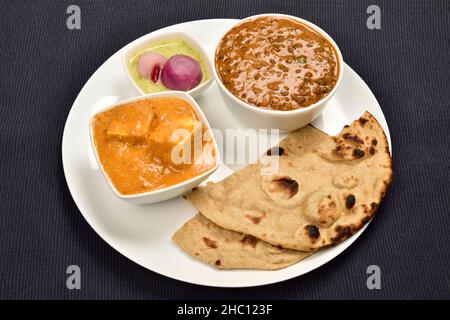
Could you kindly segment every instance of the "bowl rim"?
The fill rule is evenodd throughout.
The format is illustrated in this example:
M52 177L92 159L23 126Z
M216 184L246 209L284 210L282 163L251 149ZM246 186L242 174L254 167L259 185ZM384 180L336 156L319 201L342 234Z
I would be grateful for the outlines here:
M167 40L168 41L178 39L185 40L188 44L192 46L195 51L199 53L208 70L209 78L200 83L195 87L190 90L186 91L168 89L160 92L177 91L185 92L192 95L208 86L212 83L214 77L213 68L208 55L198 41L196 40L186 33L179 31L161 34L153 32L145 35L133 41L125 46L122 56L122 65L129 81L131 82L133 86L140 94L144 95L153 94L158 92L147 93L143 90L139 86L133 78L127 66L129 55L139 50L138 48L144 47L154 42ZM202 81L204 76L202 75Z
M192 96L186 92L180 91L162 91L164 92L153 93L118 101L110 105L101 108L91 115L89 119L89 132L90 144L95 156L96 161L103 175L107 181L109 186L117 197L128 200L131 199L138 199L150 196L156 195L175 190L198 180L197 185L201 183L205 177L209 176L212 173L219 167L221 162L220 158L219 149L211 127L205 115L198 104ZM119 192L104 169L100 161L94 141L93 126L93 120L96 115L127 103L161 97L165 96L174 96L188 102L191 106L196 114L207 128L210 131L215 150L215 165L209 169L200 174L175 184L163 188L135 194L126 195Z
M337 44L330 35L318 26L311 22L302 18L286 14L272 13L265 13L254 15L242 19L224 32L215 46L213 58L213 71L216 81L223 92L235 102L249 110L266 115L275 115L277 116L299 114L309 112L319 107L325 103L334 95L342 80L344 72L344 62L342 54ZM303 24L313 29L326 39L334 48L338 57L339 71L337 80L332 90L327 95L316 102L306 107L292 110L274 110L261 108L250 104L240 99L230 92L224 85L217 71L216 64L216 59L217 51L221 42L225 35L237 26L251 20L263 17L272 17L276 17L294 20Z

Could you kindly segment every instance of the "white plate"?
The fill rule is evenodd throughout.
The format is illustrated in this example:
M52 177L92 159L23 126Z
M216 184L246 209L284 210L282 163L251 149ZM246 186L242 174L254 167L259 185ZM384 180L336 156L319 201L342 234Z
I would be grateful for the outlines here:
M89 143L89 118L99 107L138 95L126 76L121 63L121 56L126 47L118 51L95 72L82 89L74 103L67 119L63 135L62 148L62 156L64 171L69 189L76 204L86 220L99 235L116 250L133 261L148 269L171 278L197 284L222 287L246 287L273 283L299 276L317 268L331 260L347 248L363 232L364 228L346 241L332 248L319 252L292 266L278 271L263 271L245 270L219 271L184 254L171 240L172 234L186 221L195 214L195 210L182 198L170 200L162 203L143 206L134 205L119 199L112 193L96 164ZM330 134L337 134L344 125L357 118L366 110L372 113L384 129L390 143L389 130L383 113L375 97L361 78L349 67L345 65L344 76L341 86L323 113L313 124L318 128ZM184 31L199 41L211 55L220 36L238 20L222 19L189 22L172 26L156 31L158 33ZM222 101L217 86L214 82L207 91L197 99L212 127L223 130L227 128L247 128L244 120L235 117ZM212 177L212 180L219 180L232 171L223 164Z

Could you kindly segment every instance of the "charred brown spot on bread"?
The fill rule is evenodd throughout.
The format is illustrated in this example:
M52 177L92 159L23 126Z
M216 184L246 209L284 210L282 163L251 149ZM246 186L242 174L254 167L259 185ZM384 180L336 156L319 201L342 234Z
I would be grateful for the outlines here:
M330 213L330 209L335 209L336 207L337 206L335 201L331 200L332 201L327 201L329 202L319 204L318 211L319 216L325 215ZM324 223L326 223L325 221Z
M196 186L194 187L193 187L191 191L193 192L199 189L199 188L200 187Z
M204 240L205 245L213 249L215 249L219 246L217 246L217 242L206 237L203 237L203 242Z
M378 208L378 204L374 202L373 201L370 205L373 212L374 211Z
M375 148L374 147L370 147L369 151L371 155L374 155L375 153Z
M298 183L294 180L288 177L284 177L278 179L272 180L271 184L272 186L272 191L280 191L285 192L287 198L292 198L298 191L298 187L299 189Z
M370 214L371 210L369 208L366 204L362 204L362 206L361 206L363 210L364 213L369 214Z
M335 229L336 233L336 236L330 240L334 241L332 242L339 242L351 236L353 232L352 233L352 228L349 226L337 226Z
M348 125L344 125L344 128L349 128L351 126Z
M244 237L240 240L242 244L247 245L249 245L255 248L259 240L256 238L250 235L244 235Z
M281 156L286 154L285 149L281 147L273 147L268 150L267 151L267 155L270 156Z
M328 194L327 197L329 199L333 198L332 197L331 194Z
M358 148L355 148L353 151L352 155L357 159L364 157L365 153L364 151Z
M218 266L222 265L221 264L221 259L220 261L219 259L215 261L215 265Z
M376 146L378 142L375 138L374 138L371 142L373 146Z
M320 237L320 232L316 225L306 225L305 228L309 237L313 239L316 239Z
M370 121L368 119L361 117L360 119L359 117L359 123L362 125L360 126L364 126L367 121Z
M259 224L261 221L266 215L265 213L261 213L263 214L260 216L245 215L245 217L252 221L255 224Z
M194 253L195 256L199 256L199 253L197 252Z
M254 217L247 215L245 217L252 221L255 224L259 224L259 223L261 219L261 217Z
M349 132L343 134L343 138L348 141L352 141L358 144L362 144L365 142L362 139L355 135L350 135L352 134L348 133Z
M345 201L346 208L349 209L353 208L356 202L356 199L354 195L352 194L350 194L346 196Z

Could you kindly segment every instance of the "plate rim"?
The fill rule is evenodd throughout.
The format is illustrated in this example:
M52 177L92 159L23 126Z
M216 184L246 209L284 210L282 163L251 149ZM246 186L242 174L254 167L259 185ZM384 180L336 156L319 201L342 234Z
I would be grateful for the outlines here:
M129 260L147 270L166 277L172 279L186 283L210 287L225 288L241 288L263 286L277 283L296 278L315 270L331 261L348 249L365 230L372 221L372 219L356 233L344 242L340 243L341 249L327 258L325 262L321 262L307 269L294 273L288 273L280 276L275 279L265 280L262 276L260 280L251 283L237 284L212 284L206 281L199 280L195 281L177 276L160 270L156 271L144 265L139 259L131 258L113 241L100 230L88 215L83 212L87 210L82 204L80 200L77 200L68 179L65 157L65 146L68 133L67 125L73 116L75 106L80 98L81 94L90 84L99 72L118 52L131 45L142 38L155 33L163 32L174 27L180 27L187 24L201 23L207 21L212 21L217 22L224 21L228 22L233 21L239 21L242 19L232 19L220 18L218 19L204 19L188 21L164 27L145 34L126 44L116 51L97 68L80 90L77 96L72 104L64 125L61 144L61 158L65 181L71 197L80 213L88 224L100 238L116 251ZM389 127L384 113L376 97L370 88L360 76L344 61L344 68L360 81L368 90L378 105L386 124L387 132L386 136L388 141L389 149L392 158L392 145ZM307 257L305 260L311 258Z

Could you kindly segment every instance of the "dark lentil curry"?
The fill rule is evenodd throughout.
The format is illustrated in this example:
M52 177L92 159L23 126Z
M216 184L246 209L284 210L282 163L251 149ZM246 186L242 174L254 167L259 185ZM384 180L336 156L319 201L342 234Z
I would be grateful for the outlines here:
M215 57L216 69L221 81L230 92L243 101L260 108L275 110L293 110L307 107L317 102L329 93L335 85L339 74L339 68L337 54L333 46L320 34L306 25L291 19L274 17L269 16L247 21L236 26L223 37L217 49Z

